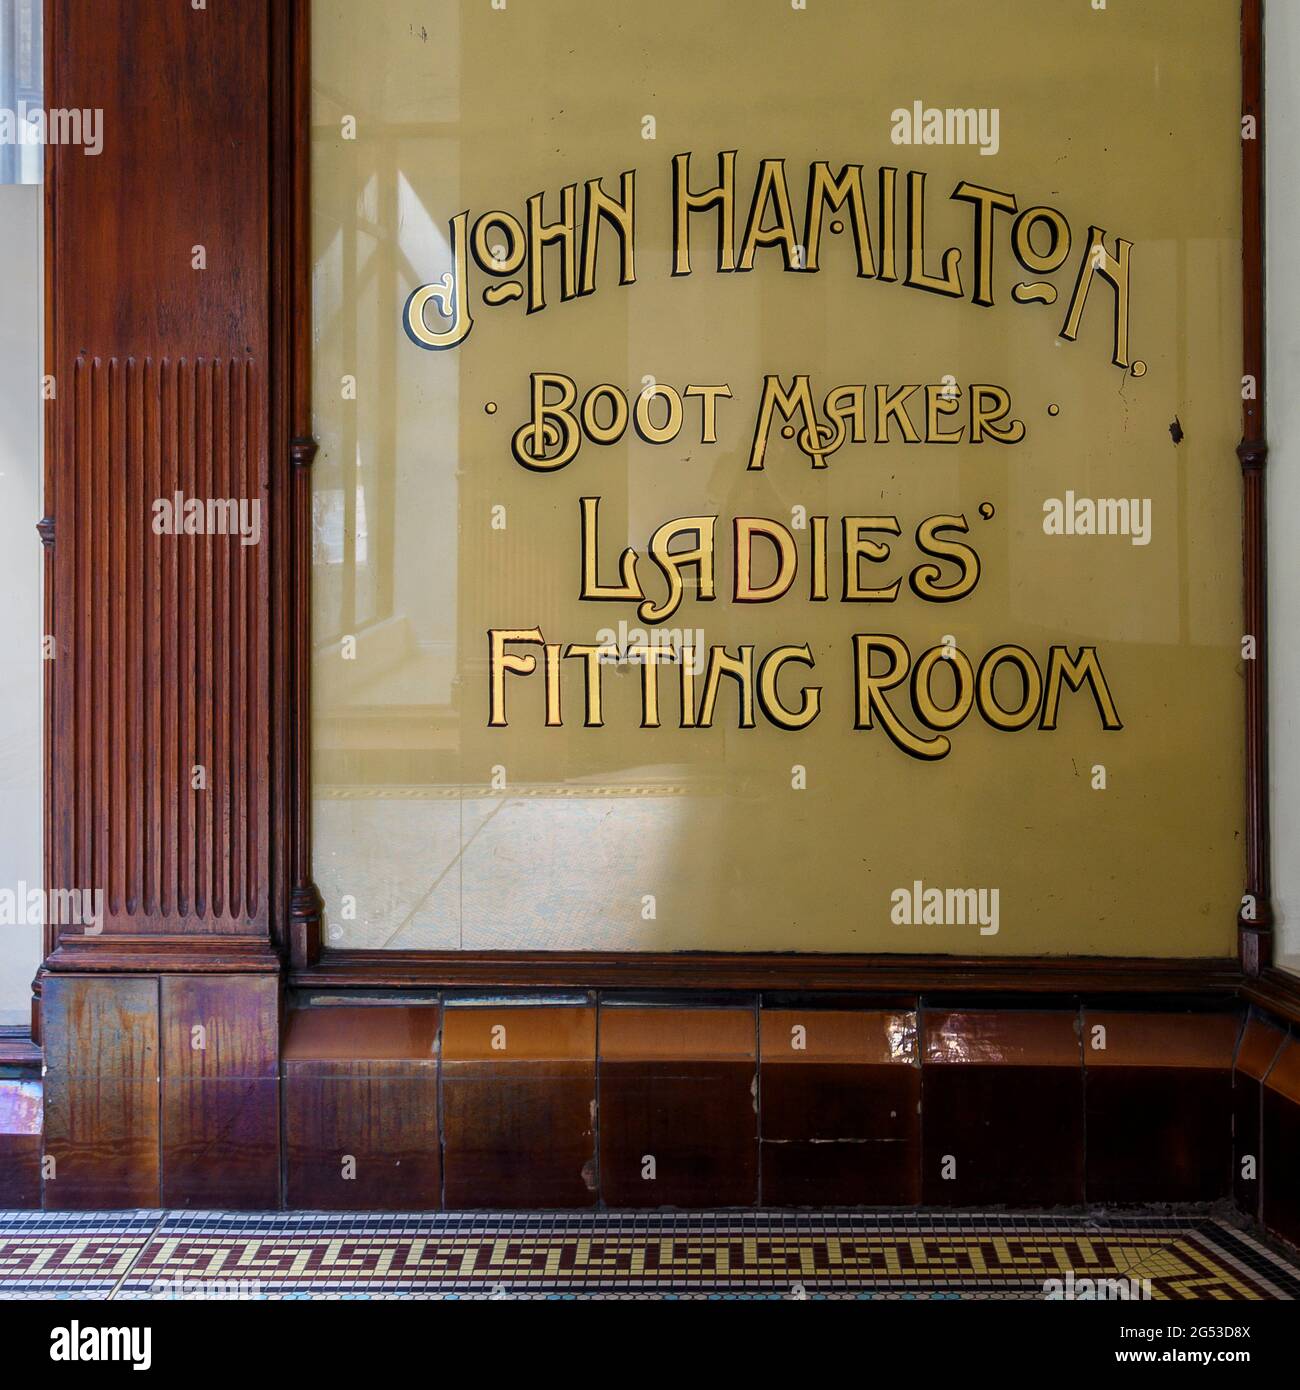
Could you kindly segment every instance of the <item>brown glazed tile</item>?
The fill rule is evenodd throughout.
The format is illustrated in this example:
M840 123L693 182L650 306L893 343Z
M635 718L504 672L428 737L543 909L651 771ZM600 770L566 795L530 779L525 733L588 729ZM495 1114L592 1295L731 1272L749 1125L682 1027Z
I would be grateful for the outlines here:
M1083 1035L1086 1069L1093 1070L1106 1067L1151 1069L1164 1067L1186 1070L1230 1071L1241 1029L1241 1017L1230 1013L1134 1013L1085 1010ZM1104 1028L1104 1037L1096 1032Z
M1284 1032L1261 1019L1249 1018L1238 1048L1233 1077L1232 1097L1233 1111L1233 1196L1238 1208L1259 1220L1263 1155L1262 1143L1263 1082L1286 1036Z
M756 1060L756 1034L753 1010L745 1008L677 1008L622 1006L604 1006L600 1015L600 1055L602 1061L627 1062L684 1059L700 1061L723 1060Z
M50 974L44 978L41 1014L44 1065L49 1073L111 1075L137 1081L156 1079L159 1073L159 1019L157 979L140 977L100 977Z
M53 1172L44 1178L44 1203L47 1209L146 1208L159 1205L159 1051L158 984L155 978L66 976L47 975L42 992L42 1025L45 1050L44 1107L44 1155L53 1162Z
M1075 1012L965 1011L928 1012L923 1018L922 1119L922 1195L925 1203L937 1206L1007 1205L1030 1206L1077 1205L1083 1201L1083 1076Z
M600 1180L602 1197L610 1207L690 1207L754 1205L757 1200L756 1029L752 1009L602 1007L600 1011Z
M1263 1087L1263 1152L1261 1213L1265 1229L1300 1248L1300 1042L1291 1036L1271 1069Z
M761 1198L764 1205L909 1205L919 1201L920 1078L915 1013L772 1009L760 1013L760 1064Z
M1287 1038L1285 1045L1275 1059L1265 1079L1266 1089L1274 1091L1294 1104L1300 1104L1300 1042L1293 1036Z
M40 1081L0 1078L0 1209L35 1209L41 1206L42 1088Z
M1125 1203L1213 1201L1232 1193L1232 1062L1241 1020L1236 1015L1115 1013L1088 1010L1084 1017L1087 1118L1087 1197L1090 1202Z
M281 1056L285 1063L368 1060L400 1060L423 1061L436 1057L441 1009L435 1005L334 1006L330 1004L288 1011Z
M441 1206L441 1166L439 1148L436 1059L418 1060L310 1061L285 1063L282 1090L286 1160L285 1205L295 1210L433 1210Z
M162 1204L167 1207L205 1207L233 1210L277 1209L280 1205L279 1078L191 1079L165 1077L162 1086Z
M1260 1018L1252 1017L1247 1020L1237 1052L1235 1063L1235 1071L1259 1083L1264 1080L1287 1036L1283 1030Z
M163 1077L169 1080L248 1079L274 1080L279 1071L279 986L278 977L253 975L216 977L191 975L160 978L160 1009Z
M443 1063L464 1062L590 1061L594 1065L596 1046L596 1011L594 1006L523 1005L519 1006L449 1006L444 1012L442 1054Z
M965 1065L976 1064L1033 1068L1076 1067L1082 1066L1076 1014L1063 1011L969 1010L927 1011L924 1018L924 1060L926 1065Z
M139 1082L111 1073L97 1078L48 1072L44 1088L44 1156L53 1162L53 1170L45 1175L43 1189L46 1210L154 1208L160 1205L159 1160L159 1085L156 1078Z
M502 1208L575 1208L595 1205L596 1010L593 1006L448 1006L444 1015L441 1073L446 1204L449 1209Z
M165 975L160 981L162 1053L162 1201L165 1206L215 1206L231 1209L278 1207L280 1194L278 1044L279 987L277 978L261 976L210 977Z

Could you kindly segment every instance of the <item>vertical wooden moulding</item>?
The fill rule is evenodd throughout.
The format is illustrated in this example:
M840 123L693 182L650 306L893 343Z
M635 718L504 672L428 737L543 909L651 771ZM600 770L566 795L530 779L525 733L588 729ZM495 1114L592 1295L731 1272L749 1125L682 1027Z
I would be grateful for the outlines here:
M1245 801L1247 876L1239 921L1239 956L1244 973L1255 977L1271 966L1273 953L1270 854L1267 685L1268 665L1265 468L1268 454L1265 405L1264 246L1264 195L1263 0L1242 0L1242 119L1243 428L1237 452L1243 481L1243 633L1256 644L1253 658L1245 661Z
M290 851L289 953L294 966L312 965L322 953L322 902L311 872L311 578L312 534L311 467L317 452L312 416L311 202L310 197L311 128L310 45L310 0L289 0L287 112L289 133L276 167L285 192L284 301L288 306L287 318L277 336L287 376L290 525L287 564L283 573L288 621L284 690L288 705L285 717L291 755L285 783L287 794L284 819Z

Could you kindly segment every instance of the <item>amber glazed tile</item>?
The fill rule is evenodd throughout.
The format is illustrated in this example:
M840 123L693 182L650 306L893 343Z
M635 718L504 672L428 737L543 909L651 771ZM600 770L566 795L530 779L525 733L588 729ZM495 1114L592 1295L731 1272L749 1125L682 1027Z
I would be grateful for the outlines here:
M760 1014L760 1106L762 1202L767 1205L908 1205L919 1201L920 1159L920 1079L915 1013L773 1008Z
M1300 1247L1300 1043L1291 1037L1272 1067L1264 1084L1263 1115L1262 1216L1266 1228L1295 1246Z
M47 1073L66 1075L88 1074L124 1077L132 1081L157 1080L159 1073L159 1028L158 983L155 978L66 976L50 974L44 981L41 1006L44 1063Z
M1285 1041L1286 1033L1261 1019L1252 1018L1247 1021L1238 1049L1233 1075L1232 1101L1233 1113L1233 1192L1236 1206L1256 1219L1260 1219L1262 1151L1263 1081Z
M384 1005L366 1006L317 1006L288 1012L281 1059L286 1063L329 1061L399 1060L424 1061L436 1058L442 1009L435 1005Z
M1130 1203L1214 1201L1232 1192L1232 1065L1241 1019L1232 1015L1084 1011L1084 1047L1087 1107L1087 1195L1090 1202Z
M600 1014L600 1178L603 1200L612 1207L733 1206L756 1204L758 1194L756 1027L752 1009L602 1007Z
M433 1210L442 1204L442 1179L438 1109L437 1054L441 1009L433 1005L379 1005L371 1006L319 1006L289 1012L282 1052L283 1139L285 1150L285 1204L292 1209L353 1210Z
M926 1012L922 1022L922 1192L925 1203L942 1207L999 1204L1031 1206L1074 1205L1083 1201L1083 1077L1076 1012L972 1011Z
M1235 1072L1257 1082L1263 1082L1277 1057L1287 1036L1283 1030L1260 1018L1249 1018L1246 1023L1238 1048L1235 1063Z
M441 1074L446 1206L450 1208L587 1208L596 1202L595 1117L596 1087L596 1008L561 1005L557 1006L449 1006L444 1014Z
M169 1079L228 1081L238 1079L274 1080L277 1075L279 1056L279 983L276 977L252 976L218 977L190 976L163 976L160 981L160 1022L163 1077Z

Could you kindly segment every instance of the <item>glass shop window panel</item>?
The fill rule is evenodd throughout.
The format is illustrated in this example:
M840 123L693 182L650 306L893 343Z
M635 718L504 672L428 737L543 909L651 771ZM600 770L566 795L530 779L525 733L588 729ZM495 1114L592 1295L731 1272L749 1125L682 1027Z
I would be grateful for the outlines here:
M33 524L42 516L42 148L39 142L41 99L41 6L38 0L0 0L0 583L5 599L0 621L0 727L0 1026L26 1025L31 1019L32 981L42 956L40 915L23 910L29 887L42 883L42 739L41 735L42 549L34 540Z
M42 0L0 0L0 184L32 184L42 182L43 147L47 132L47 115L43 108L42 35Z
M1189 26L1182 0L1096 10L1026 1L942 7L943 23L921 23L911 0L802 9L732 0L494 5L487 0L316 0L313 10L315 343L314 588L314 860L332 947L458 950L672 950L1231 955L1241 887L1240 198L1238 5L1206 0Z

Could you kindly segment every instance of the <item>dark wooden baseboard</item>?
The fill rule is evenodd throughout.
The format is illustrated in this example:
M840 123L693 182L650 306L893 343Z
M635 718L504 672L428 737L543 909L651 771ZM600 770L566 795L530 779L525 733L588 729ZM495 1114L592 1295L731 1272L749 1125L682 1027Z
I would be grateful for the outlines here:
M287 984L303 988L379 988L660 989L714 991L854 991L890 993L943 992L1040 995L1117 993L1142 995L1197 994L1236 995L1245 980L1237 961L1230 958L1066 957L974 957L899 955L719 954L707 953L637 954L541 952L474 954L447 952L328 951L317 964L290 969Z

